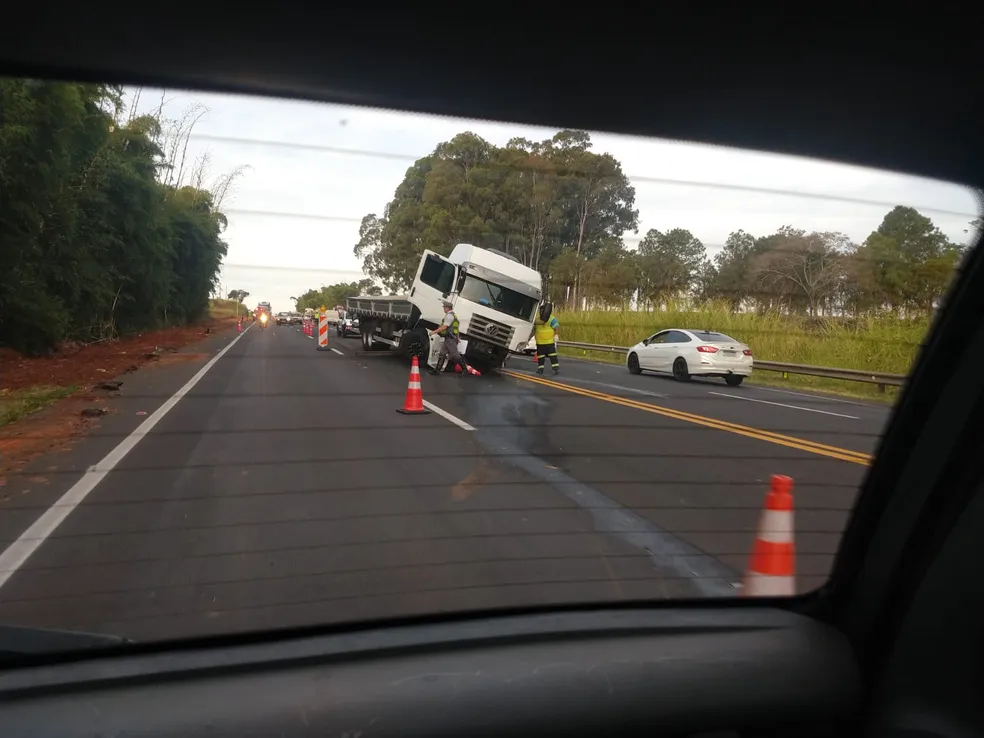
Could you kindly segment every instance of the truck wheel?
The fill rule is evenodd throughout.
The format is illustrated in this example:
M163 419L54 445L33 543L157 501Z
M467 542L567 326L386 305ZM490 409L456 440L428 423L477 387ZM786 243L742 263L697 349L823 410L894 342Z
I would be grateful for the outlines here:
M425 363L429 355L429 337L426 329L422 326L417 326L412 330L406 332L401 340L401 348L408 361L412 361L412 357L416 356L419 362Z

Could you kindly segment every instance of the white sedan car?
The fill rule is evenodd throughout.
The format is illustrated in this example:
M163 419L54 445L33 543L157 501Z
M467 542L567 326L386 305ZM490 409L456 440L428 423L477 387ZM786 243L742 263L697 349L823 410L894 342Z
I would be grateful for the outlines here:
M660 331L631 347L627 353L626 365L630 373L641 374L644 370L670 374L679 381L687 381L693 376L723 378L729 386L739 386L745 378L752 373L753 365L752 352L748 346L724 334L716 332L679 329L669 329Z

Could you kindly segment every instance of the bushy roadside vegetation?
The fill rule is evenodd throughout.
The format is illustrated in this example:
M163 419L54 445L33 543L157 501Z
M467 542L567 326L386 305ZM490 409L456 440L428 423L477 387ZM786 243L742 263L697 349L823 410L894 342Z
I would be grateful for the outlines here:
M138 115L133 104L126 110L122 88L104 85L44 82L26 79L0 79L0 290L0 345L28 353L43 353L65 340L90 342L169 325L183 325L206 316L226 246L221 237L226 224L215 193L204 186L204 161L185 162L190 127L185 120L171 121L158 114Z

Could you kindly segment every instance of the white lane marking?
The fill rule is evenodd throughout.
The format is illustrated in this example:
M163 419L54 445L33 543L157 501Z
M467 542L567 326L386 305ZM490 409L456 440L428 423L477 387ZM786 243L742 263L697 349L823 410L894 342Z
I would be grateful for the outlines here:
M423 405L430 410L448 420L458 426L467 431L475 431L475 428L471 425L463 420L451 414L426 400L423 400Z
M870 405L859 402L838 398L831 397L824 395L804 393L767 387L758 385L754 389L791 395L808 399L846 404L862 407L881 409L878 406Z
M343 352L342 352L336 348L332 347L331 348L330 350L336 353L336 354L344 356Z
M588 384L626 392L630 392L646 396L662 399L669 399L669 395L660 393L652 392L631 387L620 385L566 376L561 374L556 379L566 382ZM545 378L550 379L550 377Z
M87 470L79 480L8 547L0 556L0 588L13 575L86 497L156 425L248 331L247 327L193 376L190 380L165 402L101 460Z
M857 416L854 416L815 409L762 400L753 398L739 396L714 392L712 391L707 394L729 398L755 402L810 412L851 419L861 419Z

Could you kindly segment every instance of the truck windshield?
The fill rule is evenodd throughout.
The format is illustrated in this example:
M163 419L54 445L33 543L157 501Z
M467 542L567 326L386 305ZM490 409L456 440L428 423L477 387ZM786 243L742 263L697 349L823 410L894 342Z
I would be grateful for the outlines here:
M537 303L535 299L512 290L479 278L473 275L467 276L458 297L484 305L513 317L526 321L531 320Z

